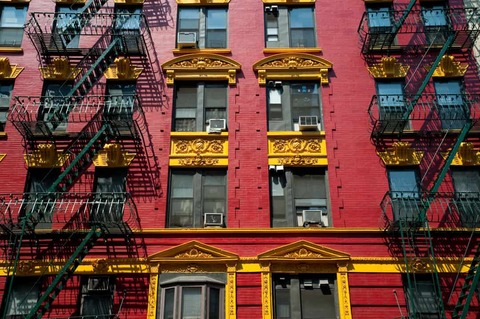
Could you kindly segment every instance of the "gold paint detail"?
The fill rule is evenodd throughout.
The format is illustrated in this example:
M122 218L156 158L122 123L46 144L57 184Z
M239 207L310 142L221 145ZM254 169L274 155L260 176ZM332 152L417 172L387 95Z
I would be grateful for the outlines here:
M348 276L347 272L341 272L337 274L337 285L338 295L340 307L340 311L341 313L340 318L345 319L352 319L351 312L351 306L349 289Z
M268 80L320 80L322 84L329 84L328 71L332 68L333 64L325 59L306 53L278 53L257 61L253 66L253 70L258 73L258 81L260 85L265 85Z
M174 84L174 80L199 80L203 81L208 80L227 80L230 85L236 84L236 72L241 69L241 65L233 59L217 54L195 53L197 54L187 54L168 61L162 64L162 68L166 73L168 86Z
M0 154L0 163L6 156L6 154Z
M476 166L480 165L480 149L475 149L473 143L469 142L462 142L451 164L457 166ZM442 156L446 159L450 153L442 153Z
M184 5L195 5L193 4L200 5L212 5L223 4L227 4L231 1L229 0L176 0L177 4Z
M20 73L24 70L24 67L20 67L19 68L17 64L10 64L9 58L7 57L0 57L0 79L13 79L17 78Z
M200 133L196 133L193 135L176 135L172 133L171 141L170 162L170 166L224 166L228 165L228 133L214 134Z
M211 258L213 257L212 254L207 253L197 250L199 249L193 248L186 252L180 253L174 256L174 258L181 258L183 259L187 258L196 259Z
M268 272L262 272L261 277L262 300L262 318L265 319L270 319L272 318L271 311L271 274Z
M407 65L403 65L397 62L397 59L394 57L382 57L381 62L372 66L373 67L368 67L369 72L371 73L374 78L404 78L406 75L410 67Z
M423 157L424 152L420 151L416 151L415 149L411 148L411 144L408 142L394 142L391 148L389 148L384 152L377 152L380 158L384 161L385 165L419 165Z
M145 0L114 0L115 5L116 4L139 5L140 5L144 4Z
M32 153L24 155L24 159L26 163L29 168L51 168L62 167L67 160L69 159L70 155L68 154L64 154L60 151L57 151L54 144L39 144L37 150L32 151Z
M111 64L104 74L108 80L137 80L142 72L143 72L143 68L138 68L134 66L129 58L116 58L113 64Z
M425 271L428 267L426 260L419 258L413 258L411 262L410 266L413 270L418 272L421 271Z
M463 77L468 69L468 63L462 63L455 61L455 57L450 55L444 55L436 69L434 70L433 77L447 77L445 78L454 77ZM427 66L424 68L428 71L430 70L431 66Z
M79 4L86 3L87 0L57 0L54 2L58 3L63 4Z
M235 271L231 272L229 271L227 274L227 284L225 288L225 300L227 319L235 319L236 317L236 275Z
M156 317L156 313L157 309L156 309L158 294L158 273L151 273L150 276L149 285L148 302L147 319L155 319Z
M152 255L147 258L151 262L155 262L166 263L170 262L177 263L183 261L187 263L202 262L224 263L228 261L232 262L237 262L239 257L237 255L224 250L219 249L213 246L207 245L197 241L192 241L179 245L161 252ZM163 266L162 271L163 273Z
M66 57L57 57L53 58L53 62L45 67L40 67L39 69L42 75L45 80L73 80L81 73L81 68L73 67L75 66L70 65L69 59Z
M317 53L321 53L322 49L318 47L313 47L315 48L264 48L263 51L264 54L268 54L287 53L312 53L310 54Z
M20 261L18 262L17 271L21 274L32 274L35 270L35 265L33 261Z
M92 264L93 270L94 272L99 273L107 273L109 269L109 267L108 263L106 259L98 259Z
M214 48L186 48L178 49L176 48L172 50L173 55L174 54L184 54L201 53L206 54L204 53L223 54L229 54L231 53L231 49L225 48L226 49Z
M314 4L316 0L262 0L263 3L268 4Z
M326 141L323 133L319 132L309 134L303 134L299 132L291 132L279 133L268 133L268 149L269 165L303 166L323 166L327 165Z
M128 153L127 151L123 151L121 145L117 143L113 143L104 145L104 149L98 152L93 159L94 167L109 167L113 168L124 167L128 167L132 162L136 155L135 153Z

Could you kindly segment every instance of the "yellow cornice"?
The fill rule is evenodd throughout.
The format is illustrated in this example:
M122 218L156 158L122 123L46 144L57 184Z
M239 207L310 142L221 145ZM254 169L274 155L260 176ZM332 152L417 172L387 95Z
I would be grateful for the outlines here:
M28 3L32 0L0 0L0 3Z
M26 165L30 168L54 168L62 167L71 155L67 154L63 154L62 151L57 151L55 145L51 144L39 144L37 149L28 154L24 154L24 158Z
M455 57L448 55L444 55L441 59L439 64L434 71L432 77L443 77L447 78L454 77L463 77L468 69L468 64L455 61ZM430 70L431 66L425 66L425 68L428 72Z
M231 1L229 0L176 0L177 4L182 5L210 5L227 4Z
M388 148L386 152L376 152L386 165L419 165L425 153L421 151L417 151L413 148L411 148L411 144L408 142L394 142L391 148Z
M204 132L187 133L185 132L171 132L171 145L169 166L196 167L209 167L213 166L220 167L224 167L228 166L228 133L226 132L211 134Z
M138 68L134 66L129 58L116 58L113 64L108 67L104 74L108 80L126 80L130 81L138 79L144 68Z
M24 67L20 67L19 68L17 64L10 64L9 58L7 57L0 57L0 80L11 79L16 79L20 73L24 70Z
M288 4L292 5L299 4L314 4L316 0L263 0L261 1L265 4Z
M372 76L379 79L384 78L404 78L409 70L409 66L398 63L396 57L382 57L381 62L372 66L373 67L367 67Z
M117 4L135 5L140 5L144 4L145 0L114 0L114 3Z
M70 65L68 58L64 57L58 57L53 59L53 63L50 64L45 67L39 67L40 73L41 71L42 77L46 80L74 80L78 76L81 71L81 69Z
M475 149L473 143L469 142L462 142L451 164L455 166L476 166L480 165L480 149ZM442 153L442 156L446 159L449 153Z
M236 84L236 72L241 69L241 65L234 60L218 54L208 54L198 53L196 54L188 54L170 60L162 64L162 69L166 72L168 85L173 85L175 80L200 80L204 81L213 80L227 80L230 85Z
M267 57L256 62L253 66L253 70L258 73L258 81L260 85L265 85L268 80L320 80L322 84L328 84L329 82L328 72L333 66L331 62L317 56L305 53L281 53Z
M113 168L128 167L132 162L136 155L135 153L128 153L127 151L123 151L121 145L116 143L110 144L105 144L104 149L98 152L93 159L93 163L95 167L108 167Z
M268 132L268 161L269 165L300 166L326 166L328 163L326 145L325 132Z
M55 0L56 3L65 4L83 4L87 2L87 0Z

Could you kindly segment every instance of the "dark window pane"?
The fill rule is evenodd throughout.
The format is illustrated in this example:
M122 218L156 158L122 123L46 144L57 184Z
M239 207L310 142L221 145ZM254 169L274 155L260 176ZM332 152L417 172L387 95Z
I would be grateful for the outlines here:
M290 10L290 47L315 47L315 34L314 25L313 8L295 8Z
M200 13L200 9L198 8L179 8L179 12L178 31L181 32L187 32L189 31L198 32L199 27Z
M202 287L183 287L182 290L182 309L181 318L202 318L202 304L204 297L202 297Z
M227 45L227 9L208 9L206 12L206 48L225 48Z
M209 299L208 298L209 304L209 306L208 319L219 319L220 317L220 289L216 288L210 288Z
M294 83L290 84L291 98L292 116L294 124L298 122L299 116L317 116L319 120L321 118L320 109L320 100L318 88L318 84L314 83Z
M170 288L165 290L164 308L163 317L165 319L173 319L174 313L174 300L175 290L174 288Z

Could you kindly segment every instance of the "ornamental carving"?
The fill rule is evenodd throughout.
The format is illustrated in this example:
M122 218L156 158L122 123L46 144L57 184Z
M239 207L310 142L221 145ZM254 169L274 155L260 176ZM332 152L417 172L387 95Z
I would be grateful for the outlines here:
M129 58L116 58L113 64L106 70L104 74L107 79L112 80L137 80L142 72L143 72L143 68L138 68L134 66Z
M94 157L93 162L96 167L110 167L114 168L123 167L128 167L132 162L135 157L136 153L130 153L123 151L121 145L117 143L113 143L111 144L106 144L103 150L99 151L97 155Z
M332 67L332 63L324 59L311 54L301 53L280 53L268 57L256 62L253 66L254 71L258 73L258 80L260 85L265 85L267 80L287 80L291 79L296 80L304 80L308 79L313 80L320 80L322 84L329 84L328 72Z
M287 134L269 133L268 143L269 145L269 165L305 166L306 165L326 165L327 163L325 141L324 136L320 133L310 135L300 134L295 134L298 132L293 132Z
M53 62L45 67L41 67L39 68L43 78L46 80L74 80L80 73L82 69L70 65L69 59L65 57L58 57L53 59Z
M38 149L33 151L29 154L25 154L24 159L28 167L33 168L47 168L62 167L71 155L67 154L63 154L61 151L57 151L54 144L39 144Z
M168 85L173 84L175 80L179 79L186 80L226 80L230 85L234 85L236 82L236 72L242 68L240 64L232 59L216 54L188 54L173 59L162 64L162 69L166 72Z
M228 317L231 318L235 318L236 316L236 274L237 273L233 272L227 274L227 289L228 299L227 297L228 303Z
M96 259L92 265L93 269L94 272L99 273L104 273L108 271L109 267L108 263L106 259Z
M300 248L299 250L285 254L284 257L289 258L319 258L323 257L323 255L309 250L304 248Z
M149 319L153 319L155 318L156 306L156 298L158 286L158 274L151 274L150 277L149 287L148 300L148 311L147 318Z
M380 63L376 64L371 67L368 67L369 72L371 73L374 78L404 78L409 70L409 66L398 63L396 57L383 57Z
M220 154L224 152L223 144L223 140L213 140L197 139L192 140L178 140L175 144L175 153L182 154L193 153L197 154L212 153Z
M328 262L336 265L340 262L346 263L350 259L350 255L327 247L315 244L304 240L303 240L277 248L258 255L258 259L261 261L278 262L282 265L291 261L295 261L300 264L308 264L314 261L317 262Z
M35 266L33 261L19 261L17 268L18 272L24 274L29 274L34 272Z
M455 57L448 55L444 55L436 69L434 70L433 77L460 77L464 76L468 68L468 64L455 61ZM431 66L426 66L425 69L430 70Z
M340 296L341 300L343 316L340 317L347 319L351 319L351 307L349 290L348 277L347 273L341 273L337 275L337 279L339 279L339 289L341 297Z
M279 154L288 153L314 152L321 152L321 145L319 139L308 139L294 138L292 139L273 139L272 142L273 149L273 153L281 153Z
M7 57L0 57L0 79L13 79L17 78L20 73L24 70L24 67L20 67L19 68L17 64L10 64L9 58Z
M228 161L228 133L221 133L221 135L213 135L206 133L198 132L193 136L186 137L183 133L176 135L172 132L170 163L171 166L226 166Z
M414 258L411 262L410 267L415 271L419 271L419 272L427 270L428 266L428 263L424 260L420 258Z
M314 165L318 163L318 159L314 158L304 157L299 155L295 155L297 156L279 158L278 160L278 164L283 165L293 166L297 166Z
M263 314L263 318L270 318L270 310L271 306L270 301L270 273L263 272L261 275L262 277L262 302Z
M387 149L387 151L383 152L376 152L381 158L384 161L385 165L419 165L425 153L421 151L417 151L413 148L411 148L411 144L408 142L394 142L392 147Z
M475 149L473 143L469 142L462 142L459 148L457 153L456 153L451 165L455 165L474 166L480 165L480 149ZM447 158L449 153L445 153L441 155L445 158Z
M202 258L200 259L207 258L213 258L212 254L207 253L199 250L195 248L193 248L189 250L189 251L181 253L173 257L176 258L197 258L195 259Z
M219 159L207 157L204 157L200 155L196 155L198 156L187 158L183 158L178 160L179 164L185 166L211 166L215 165L219 163Z

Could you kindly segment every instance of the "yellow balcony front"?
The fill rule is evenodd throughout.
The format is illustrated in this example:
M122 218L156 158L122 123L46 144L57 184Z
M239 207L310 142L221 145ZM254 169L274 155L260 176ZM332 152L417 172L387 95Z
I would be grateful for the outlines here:
M325 136L325 132L268 132L268 161L269 165L300 166L325 166L328 164L327 160L327 156Z
M173 167L224 167L228 166L228 132L223 132L219 134L214 134L203 132L171 132L171 143L169 165Z

